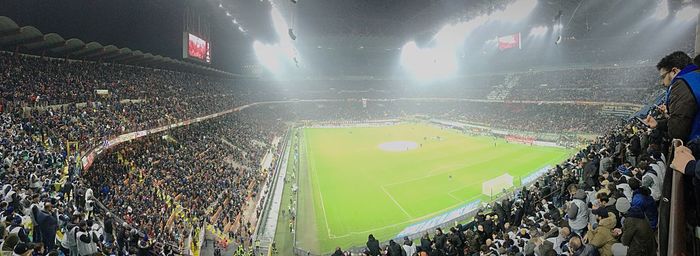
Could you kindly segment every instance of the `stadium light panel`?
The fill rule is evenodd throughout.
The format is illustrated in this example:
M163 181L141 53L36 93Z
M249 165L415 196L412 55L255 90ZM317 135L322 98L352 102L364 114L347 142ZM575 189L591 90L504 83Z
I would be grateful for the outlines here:
M658 3L656 10L652 17L655 19L660 20L666 19L668 17L669 13L668 1L666 0L660 0Z
M687 6L679 10L676 14L676 18L677 18L682 21L691 21L697 19L698 15L700 11L699 9L692 6Z

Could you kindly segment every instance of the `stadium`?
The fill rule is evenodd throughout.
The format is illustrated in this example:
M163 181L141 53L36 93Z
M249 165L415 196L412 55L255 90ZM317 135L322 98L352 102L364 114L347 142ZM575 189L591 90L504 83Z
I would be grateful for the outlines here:
M514 255L700 255L699 223L700 141L700 4L693 0L280 0L0 1L0 248L3 255L63 255L67 256L128 255L235 255L431 256Z

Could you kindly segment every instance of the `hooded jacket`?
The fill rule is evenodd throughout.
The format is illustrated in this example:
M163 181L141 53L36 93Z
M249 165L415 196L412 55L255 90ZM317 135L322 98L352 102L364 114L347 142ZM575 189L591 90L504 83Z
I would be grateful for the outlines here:
M598 227L592 230L589 230L586 236L590 244L598 248L601 256L612 256L612 246L616 241L612 234L612 229L617 225L617 219L614 213L609 212L607 217L599 221Z

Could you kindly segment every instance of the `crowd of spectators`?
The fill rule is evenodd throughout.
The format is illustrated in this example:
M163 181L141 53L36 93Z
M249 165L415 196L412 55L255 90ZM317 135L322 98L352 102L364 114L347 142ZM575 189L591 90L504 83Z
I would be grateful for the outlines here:
M151 136L120 145L106 153L84 176L84 180L92 187L101 188L99 195L106 206L114 211L131 225L139 227L151 237L161 236L166 241L183 241L187 235L185 225L200 227L205 220L219 229L229 231L229 236L239 244L251 245L252 227L240 218L244 209L256 195L270 170L261 171L261 161L266 153L271 153L273 138L281 133L280 125L266 121L274 118L255 119L248 110L216 120L198 123L160 135ZM184 210L184 214L175 218L169 215L178 204ZM233 230L227 225L235 225L239 229ZM260 118L260 112L254 114Z
M427 85L415 84L407 80L314 80L299 82L292 82L286 87L271 87L267 89L277 92L278 96L288 99L344 99L348 98L359 99L416 98L457 98L482 100L487 99L503 101L582 101L620 103L646 104L650 95L654 95L661 91L661 86L654 76L648 75L656 72L652 65L641 65L618 67L613 66L607 67L588 68L546 69L504 74L489 74L469 75ZM496 93L503 92L503 97L489 97Z
M287 112L287 116L293 120L342 121L357 121L401 118L415 116L427 116L431 118L450 120L456 120L468 123L518 131L529 131L551 133L594 133L599 134L612 129L612 125L621 124L624 118L604 113L602 106L559 104L537 104L470 102L448 101L444 102L426 101L368 101L364 107L362 101L342 101L338 102L311 102L287 104L282 106L276 106L278 111Z
M518 75L518 82L509 95L508 100L531 100L540 101L549 100L574 101L621 102L643 104L647 103L647 97L662 89L659 83L652 74L656 71L652 66L621 68L614 67L604 68L586 68L572 70L540 71L529 72Z

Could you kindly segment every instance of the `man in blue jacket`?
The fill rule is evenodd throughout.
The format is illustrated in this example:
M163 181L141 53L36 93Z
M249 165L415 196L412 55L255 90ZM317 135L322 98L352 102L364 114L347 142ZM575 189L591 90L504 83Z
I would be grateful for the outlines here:
M698 68L688 54L678 51L662 58L656 66L662 84L666 89L666 98L659 108L660 115L647 117L644 121L649 127L659 132L667 140L661 148L669 149L666 156L670 157L674 152L669 142L673 139L683 140L685 146L700 135L700 118L698 109L700 97L700 86ZM660 216L659 231L660 255L666 255L668 246L671 190L673 186L671 174L664 176L661 199L659 203L659 210ZM686 212L687 221L692 222L697 219L696 212L692 204L683 202L690 206L685 208L693 212ZM681 170L686 166L680 167L674 164L676 170ZM686 197L687 201L694 199ZM672 160L677 161L675 155Z
M629 178L628 183L633 191L633 197L631 203L630 202L631 207L637 207L643 211L645 216L649 221L650 225L653 230L656 230L658 222L658 213L656 205L654 200L651 196L651 191L647 188L641 186L641 181L635 178Z

